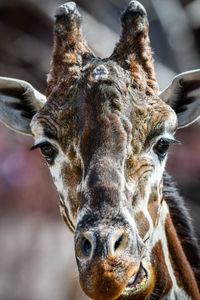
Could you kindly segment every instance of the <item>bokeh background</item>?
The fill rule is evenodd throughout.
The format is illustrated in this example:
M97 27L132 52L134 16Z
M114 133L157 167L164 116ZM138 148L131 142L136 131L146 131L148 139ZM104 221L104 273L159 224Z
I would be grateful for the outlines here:
M0 300L80 300L87 299L80 290L78 283L78 278L73 251L73 236L60 218L58 206L57 195L48 170L43 159L38 151L30 152L29 148L34 144L32 138L15 133L0 123ZM14 77L28 81L41 92L45 92L46 82L46 76L48 72L53 43L53 16L58 5L65 1L51 0L0 0L0 76ZM175 74L200 67L200 0L144 0L140 2L146 6L150 23L150 35L154 54L157 75L161 90L167 86ZM199 194L200 190L200 123L196 122L188 128L180 130L177 134L177 139L181 141L182 145L171 148L167 168L174 178L185 200L192 217L197 235L200 240ZM84 18L83 30L90 46L99 56L104 57L110 55L120 33L120 14L129 2L124 0L76 0Z

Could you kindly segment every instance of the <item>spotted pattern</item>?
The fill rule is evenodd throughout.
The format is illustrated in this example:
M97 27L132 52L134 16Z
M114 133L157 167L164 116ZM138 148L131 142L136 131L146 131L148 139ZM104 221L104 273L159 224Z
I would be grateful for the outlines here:
M186 293L186 294L190 295L192 299L199 299L199 291L197 285L195 284L195 280L194 275L185 256L185 255L179 241L175 230L170 216L169 214L166 219L165 227L168 245L169 250L170 254L170 261L173 268L174 274L176 278L176 281L179 287L183 289Z
M163 253L163 249L161 241L158 241L154 247L153 248L151 252L152 259L152 263L156 271L156 276L157 280L156 281L156 285L154 289L154 293L155 293L154 299L161 299L166 295L168 294L173 285L165 260L165 254Z
M146 234L147 232L148 234L149 227L150 227L148 219L147 219L142 211L138 212L135 216L135 220L138 231L139 234L142 239L143 239Z
M122 35L110 58L102 59L96 57L88 47L81 33L80 25L81 21L80 15L73 3L64 4L57 12L54 34L54 49L46 94L48 98L46 103L34 117L31 126L35 140L46 140L57 148L58 154L50 169L60 197L60 211L67 225L74 234L75 246L81 287L91 299L101 300L124 299L123 292L133 276L142 269L142 258L147 261L146 277L149 285L145 285L134 294L127 296L126 299L142 299L150 294L153 299L174 299L182 297L197 299L197 286L181 247L177 240L173 224L169 223L167 215L169 211L162 192L162 180L166 159L160 159L153 149L160 138L172 138L177 126L177 118L175 112L157 97L158 86L155 75L151 48L148 33L148 23L145 9L136 1L131 1L127 9L122 16ZM123 238L114 239L116 231L125 233L127 243L122 244ZM186 265L189 272L180 282L181 266ZM88 258L80 254L86 250L90 252ZM187 283L191 274L191 286ZM181 261L180 265L176 266L176 261ZM111 250L116 252L110 256Z
M160 202L158 196L157 191L156 193L156 188L152 188L152 192L149 199L148 206L148 211L152 219L153 225L155 226L157 222L158 211Z

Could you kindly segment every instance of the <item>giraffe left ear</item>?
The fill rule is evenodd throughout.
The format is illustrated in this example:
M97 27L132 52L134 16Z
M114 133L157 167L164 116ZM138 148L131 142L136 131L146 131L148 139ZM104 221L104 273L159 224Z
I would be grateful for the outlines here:
M166 103L172 107L175 111L177 115L178 119L178 128L186 127L196 121L200 116L200 69L182 73L176 76L168 87L163 91L159 93L159 97Z
M12 129L22 133L31 135L30 123L35 113L44 105L46 101L46 97L35 89L28 82L16 79L4 77L0 77L0 120L6 125Z

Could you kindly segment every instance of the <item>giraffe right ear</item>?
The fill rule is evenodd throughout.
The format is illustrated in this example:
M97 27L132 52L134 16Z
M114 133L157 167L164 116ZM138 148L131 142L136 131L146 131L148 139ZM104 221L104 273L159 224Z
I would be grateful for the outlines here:
M46 101L46 97L31 86L28 82L12 78L0 77L0 120L6 125L11 128L22 133L31 135L30 123L35 113L44 105Z
M172 107L175 111L177 115L178 119L178 128L186 127L196 121L200 116L200 69L182 73L176 76L168 87L163 91L159 93L159 97L166 103Z

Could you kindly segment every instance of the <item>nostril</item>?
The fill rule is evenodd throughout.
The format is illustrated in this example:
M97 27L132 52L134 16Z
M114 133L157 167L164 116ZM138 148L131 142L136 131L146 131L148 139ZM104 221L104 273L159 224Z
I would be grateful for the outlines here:
M116 252L118 248L119 248L123 241L123 235L121 235L115 243L114 246L114 251Z
M78 240L76 244L76 254L81 258L89 259L91 256L91 254L93 249L92 238L89 233L82 233Z
M84 256L88 258L89 258L92 250L92 246L90 241L84 237L83 236L81 243L80 249L83 255Z
M109 253L113 256L119 255L126 247L128 242L128 237L126 231L122 229L118 230L111 236L109 244Z

